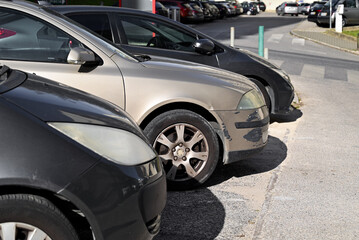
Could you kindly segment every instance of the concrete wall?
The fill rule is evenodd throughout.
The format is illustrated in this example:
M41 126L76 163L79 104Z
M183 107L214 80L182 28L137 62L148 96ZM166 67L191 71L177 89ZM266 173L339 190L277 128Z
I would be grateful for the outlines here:
M140 10L152 12L153 2L156 0L120 0L121 4L122 2L122 7L132 8L134 9L138 9Z

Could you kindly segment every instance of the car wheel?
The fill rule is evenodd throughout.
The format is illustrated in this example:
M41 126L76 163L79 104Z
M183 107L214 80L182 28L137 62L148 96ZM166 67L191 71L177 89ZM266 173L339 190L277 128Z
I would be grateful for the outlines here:
M267 91L264 85L259 81L255 79L251 78L249 78L252 82L256 84L261 91L263 95L264 99L268 109L269 113L271 112L271 100Z
M172 110L159 115L155 118L145 127L144 131L154 148L162 159L163 165L166 172L168 185L177 189L189 189L203 184L211 175L215 169L219 158L219 144L216 133L208 121L201 116L191 111L185 110Z
M38 239L41 240L78 240L78 237L73 227L63 214L51 203L45 198L38 196L26 194L12 194L10 195L4 195L0 196L0 239L5 240L11 239L22 240Z
M342 17L342 27L345 27L347 25L347 21L345 17Z
M295 16L298 16L298 14L295 14Z

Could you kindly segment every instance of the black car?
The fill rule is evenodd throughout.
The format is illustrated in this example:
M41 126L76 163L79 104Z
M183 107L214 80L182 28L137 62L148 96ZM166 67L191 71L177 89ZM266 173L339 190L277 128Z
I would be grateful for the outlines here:
M321 11L326 2L322 1L324 2L316 2L318 1L314 2L310 5L310 9L308 15L308 21L317 23L317 17L318 15Z
M227 13L227 9L226 6L221 3L215 2L209 2L209 4L215 6L218 10L218 18L220 19L224 19L222 18L226 17Z
M151 239L159 231L160 215L166 202L166 179L160 160L151 147L141 131L125 112L113 105L90 95L55 82L34 75L11 69L6 66L0 66L0 230L0 239L15 239L20 240L33 239L73 240Z
M264 2L258 2L259 8L261 11L265 12L266 8L266 6Z
M344 12L342 15L342 25L343 27L349 25L359 25L359 2L354 0L333 0L332 3L332 15L333 17L331 18L333 26L334 26L335 22L335 14L339 4L343 4L344 6ZM320 26L328 26L330 25L329 21L330 11L330 2L327 2L323 7L320 13L318 14L317 19L317 25Z
M294 97L294 89L287 74L283 71L263 58L257 55L244 50L231 48L220 43L206 35L182 24L160 16L138 10L96 6L54 6L52 9L62 13L99 34L110 31L112 33L108 39L114 42L135 55L145 55L170 57L204 64L224 69L244 75L251 79L261 89L266 101L272 115L278 117L290 113L291 109L291 103ZM104 29L95 29L92 24L97 25L97 19L103 19L103 17L108 18L110 25L103 24ZM156 38L155 45L153 42L152 38Z
M254 2L248 2L244 1L246 2L242 2L243 12L247 14L248 15L256 15L258 12L258 10L255 4L252 3Z

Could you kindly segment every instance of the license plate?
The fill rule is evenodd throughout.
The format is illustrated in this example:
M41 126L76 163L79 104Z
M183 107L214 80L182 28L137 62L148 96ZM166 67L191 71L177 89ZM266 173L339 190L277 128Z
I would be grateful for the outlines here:
M326 12L322 12L321 15L322 16L327 16L327 13Z
M309 14L314 15L316 14L316 12L312 12Z

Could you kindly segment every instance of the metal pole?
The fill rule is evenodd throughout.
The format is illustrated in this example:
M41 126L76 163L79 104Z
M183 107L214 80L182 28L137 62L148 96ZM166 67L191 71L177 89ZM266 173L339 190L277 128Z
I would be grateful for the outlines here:
M331 30L332 27L332 0L330 0L330 7L329 22L329 26Z
M264 55L264 26L259 26L259 30L258 45L258 52L259 56L263 57Z
M235 29L236 28L232 27L230 29L230 46L233 47L234 47L234 41L235 33Z

